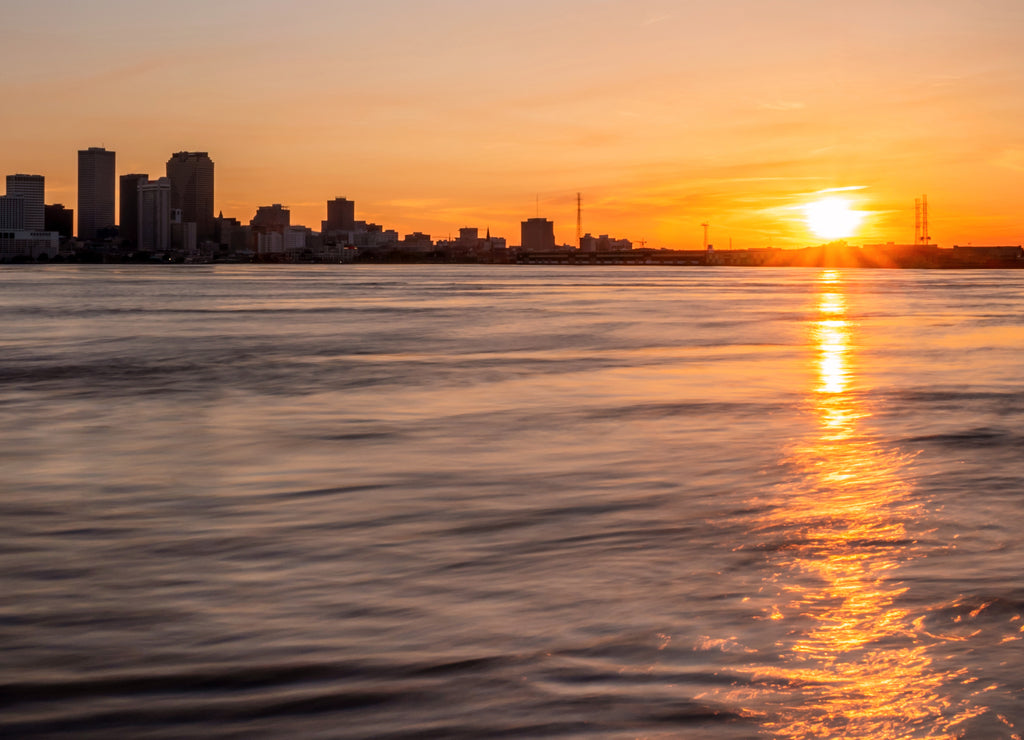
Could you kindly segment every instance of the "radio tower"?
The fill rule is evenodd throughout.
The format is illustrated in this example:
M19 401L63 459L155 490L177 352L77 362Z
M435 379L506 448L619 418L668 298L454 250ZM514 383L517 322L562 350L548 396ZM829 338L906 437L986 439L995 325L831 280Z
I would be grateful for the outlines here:
M710 224L706 222L701 224L704 232L703 247L705 251L708 249L708 245L709 237L708 239L709 232L709 228Z
M921 244L926 245L930 243L930 239L928 219L928 206L927 195L922 195L920 199L915 199L915 244Z
M581 248L582 242L582 218L581 197L581 193L577 193L577 219L576 234L577 248Z

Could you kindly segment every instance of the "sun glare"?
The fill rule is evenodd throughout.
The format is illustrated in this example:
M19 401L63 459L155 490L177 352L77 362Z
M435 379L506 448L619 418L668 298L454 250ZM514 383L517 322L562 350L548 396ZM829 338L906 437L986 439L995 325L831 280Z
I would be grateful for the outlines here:
M864 212L853 210L849 201L839 197L829 197L804 205L805 219L810 230L818 237L829 240L846 238L852 236L860 225L864 216Z

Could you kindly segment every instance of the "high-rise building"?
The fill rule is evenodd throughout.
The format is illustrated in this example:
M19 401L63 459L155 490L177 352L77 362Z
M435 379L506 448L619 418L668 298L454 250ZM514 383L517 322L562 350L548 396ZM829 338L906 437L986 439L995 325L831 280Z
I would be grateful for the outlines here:
M356 230L354 214L354 202L340 197L327 202L327 220L322 222L322 231L325 233L333 231L343 231L350 232Z
M22 196L7 195L5 196L0 196L0 228L15 230L25 230L25 198Z
M7 196L20 196L24 198L24 228L28 230L43 231L45 220L44 208L45 204L45 181L43 176L35 175L15 174L17 175L7 175L6 180Z
M119 179L119 236L124 242L139 246L139 185L150 182L148 174L135 174L121 175Z
M53 232L57 232L62 239L69 239L72 237L74 228L74 210L66 208L63 204L47 204L45 207L45 231Z
M540 218L532 218L521 223L521 248L526 251L551 251L555 249L555 241L553 227L553 222Z
M213 239L216 235L216 223L214 215L214 164L206 152L179 152L172 155L166 166L166 171L171 187L171 208L182 210L182 223L194 222L197 226L198 239Z
M136 244L139 251L159 252L168 250L171 245L171 184L169 178L163 177L154 181L144 180L137 181L137 217L136 226L137 240ZM122 190L124 182L122 177Z
M102 232L113 229L115 224L115 153L98 146L78 151L78 237L82 239L98 239Z

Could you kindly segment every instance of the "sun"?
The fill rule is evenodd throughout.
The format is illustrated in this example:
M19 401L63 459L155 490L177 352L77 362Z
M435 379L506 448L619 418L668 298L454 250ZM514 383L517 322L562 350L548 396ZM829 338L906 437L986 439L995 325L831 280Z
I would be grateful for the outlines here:
M805 215L805 220L810 230L818 237L829 240L842 239L854 235L864 218L864 212L852 210L850 200L838 197L828 197L806 204L803 208Z

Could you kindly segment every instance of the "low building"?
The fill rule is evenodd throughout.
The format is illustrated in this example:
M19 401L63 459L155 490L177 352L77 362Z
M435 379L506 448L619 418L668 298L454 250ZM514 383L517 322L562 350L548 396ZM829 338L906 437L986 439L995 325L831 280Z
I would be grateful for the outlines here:
M256 254L260 256L273 255L283 255L284 251L284 240L282 232L272 231L255 232L256 242Z
M289 226L284 229L282 236L283 247L286 252L299 252L304 251L307 247L307 238L310 232L306 227L298 226Z
M429 234L419 232L415 232L405 236L401 246L408 251L422 253L431 252L434 248L434 244Z
M183 222L180 220L180 209L174 209L179 212L176 220L173 216L170 228L170 233L172 249L189 254L195 254L198 250L198 228L196 222Z
M43 256L48 259L58 256L60 239L58 232L18 230L0 230L0 261L9 261L21 259L39 260Z
M614 239L607 235L603 235L595 237L588 233L581 237L579 247L582 252L610 252L627 251L632 249L632 242L625 239Z
M953 245L953 257L959 261L974 264L982 264L1008 262L1013 263L1024 259L1024 249L1021 245L1015 246L964 246Z

